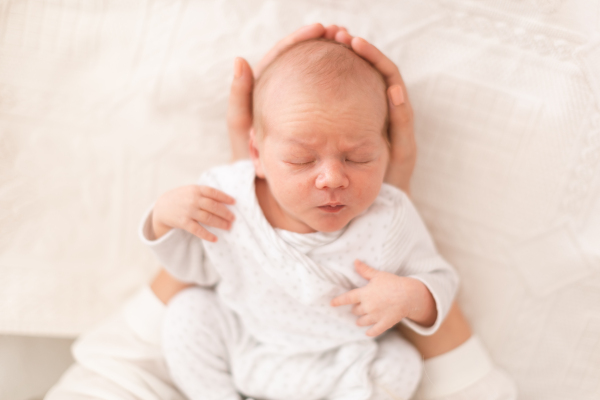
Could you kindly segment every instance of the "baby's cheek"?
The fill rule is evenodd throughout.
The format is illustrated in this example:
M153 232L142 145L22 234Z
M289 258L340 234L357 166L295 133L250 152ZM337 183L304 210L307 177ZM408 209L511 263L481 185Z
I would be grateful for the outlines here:
M299 208L300 204L305 204L309 199L310 195L310 191L308 186L306 180L300 180L296 177L287 175L283 175L273 186L272 191L275 197L284 207L294 209Z

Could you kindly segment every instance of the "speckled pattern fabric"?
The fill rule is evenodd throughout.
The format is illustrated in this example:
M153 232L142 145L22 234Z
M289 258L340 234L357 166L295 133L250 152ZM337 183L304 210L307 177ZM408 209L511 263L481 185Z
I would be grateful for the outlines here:
M235 55L255 63L277 40L307 22L337 23L373 42L400 67L414 106L419 155L412 185L413 199L442 253L460 273L462 285L457 299L494 360L517 380L521 400L594 400L600 397L600 146L600 3L596 0L368 0L299 0L295 1L229 0L200 1L178 0L5 0L0 3L0 331L12 334L77 335L116 310L121 301L148 280L158 265L136 238L136 226L147 205L165 190L192 181L205 169L229 159L224 115Z
M190 399L238 399L236 390L253 397L264 399L405 399L411 396L420 380L421 356L396 332L378 340L365 336L368 327L358 327L349 306L333 308L329 303L334 297L368 283L354 270L353 261L359 259L376 269L420 280L428 287L436 302L439 317L431 327L425 328L407 320L406 325L423 334L433 333L445 317L453 300L458 280L453 268L439 256L425 227L407 196L398 189L384 184L372 205L338 232L301 234L274 230L266 220L256 198L254 186L255 176L253 164L249 160L208 170L198 183L218 189L237 199L235 205L228 206L235 216L235 222L229 231L209 228L218 238L217 242L207 242L183 230L173 229L157 240L150 240L151 217L145 218L140 230L141 239L151 248L168 271L179 279L210 288L216 285L215 292L199 289L180 295L169 303L164 333L165 356L174 380ZM386 387L388 391L376 391L378 385Z

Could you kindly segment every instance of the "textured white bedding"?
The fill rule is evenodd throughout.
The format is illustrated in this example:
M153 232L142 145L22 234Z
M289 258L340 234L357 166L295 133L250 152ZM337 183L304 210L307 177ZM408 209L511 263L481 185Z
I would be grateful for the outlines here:
M600 2L596 0L396 1L122 0L0 1L0 333L74 336L113 311L124 298L148 279L158 266L136 237L136 226L147 206L163 190L195 180L205 168L229 160L225 126L226 103L234 56L241 55L255 63L278 39L307 22L337 23L372 41L401 66L415 109L419 157L413 184L413 196L442 253L455 265L463 278L459 302L497 362L517 377L522 399L598 399L600 395Z

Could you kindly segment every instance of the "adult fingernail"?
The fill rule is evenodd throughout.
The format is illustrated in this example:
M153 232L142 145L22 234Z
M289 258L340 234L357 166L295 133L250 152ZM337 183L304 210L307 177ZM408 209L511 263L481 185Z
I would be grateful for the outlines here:
M242 73L242 64L240 59L238 58L236 58L234 62L234 76L236 79L241 77Z
M397 85L391 87L389 91L391 100L394 105L397 106L402 105L400 104L404 103L404 98L401 87Z
M308 31L312 29L320 23L314 23L309 25L308 25L301 28L296 32L298 33L303 33Z

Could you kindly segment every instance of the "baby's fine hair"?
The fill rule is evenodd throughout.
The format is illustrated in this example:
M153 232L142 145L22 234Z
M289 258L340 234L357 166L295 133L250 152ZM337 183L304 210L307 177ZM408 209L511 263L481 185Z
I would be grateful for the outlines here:
M253 93L253 118L255 129L258 133L262 130L263 116L263 104L266 88L276 73L284 71L288 74L289 78L304 83L308 88L313 87L317 90L344 95L350 90L354 90L361 87L369 91L368 95L382 96L387 105L386 91L387 87L384 79L380 72L367 61L354 52L350 46L333 40L320 38L307 40L288 46L266 67L260 77L256 80ZM386 117L384 129L387 134L388 121Z

